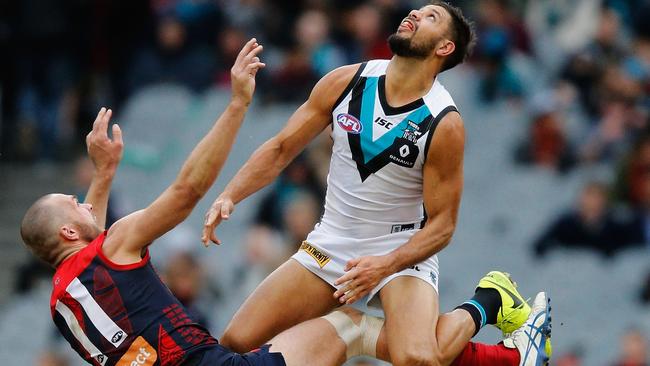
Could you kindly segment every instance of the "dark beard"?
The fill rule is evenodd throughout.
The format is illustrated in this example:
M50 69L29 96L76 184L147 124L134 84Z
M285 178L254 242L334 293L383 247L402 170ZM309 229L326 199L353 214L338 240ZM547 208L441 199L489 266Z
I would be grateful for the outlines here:
M392 53L398 56L407 58L426 59L435 47L436 42L433 41L423 45L412 45L412 38L407 38L400 36L396 33L393 34L388 37L388 43Z
M90 242L99 236L103 232L98 226L82 223L77 222L76 224L79 230L80 238L85 241Z

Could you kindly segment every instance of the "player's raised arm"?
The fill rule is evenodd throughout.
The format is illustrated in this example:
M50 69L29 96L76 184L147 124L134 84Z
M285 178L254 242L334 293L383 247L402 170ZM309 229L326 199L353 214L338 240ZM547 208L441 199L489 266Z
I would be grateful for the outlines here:
M85 202L92 205L97 224L101 229L105 229L107 208L112 182L123 153L123 143L121 129L116 123L112 127L113 140L109 138L107 132L108 125L112 116L112 110L102 107L99 112L93 124L93 128L90 133L86 136L86 140L88 155L92 162L94 167L94 172L92 181L85 198Z
M346 268L347 273L335 281L336 285L344 285L333 295L343 303L351 304L364 296L384 278L421 262L439 252L449 243L455 230L463 185L463 162L465 133L462 119L458 113L448 113L439 124L432 139L423 169L423 198L427 219L424 228L412 236L409 241L386 255L359 257L348 262Z
M289 163L303 150L305 146L326 128L331 121L333 108L336 101L343 92L358 69L360 64L341 67L325 75L314 87L307 101L299 107L289 119L286 125L281 131L258 148L216 199L206 214L203 232L201 239L205 246L211 241L220 245L220 241L213 232L223 219L227 219L234 209L234 205L272 182Z
M265 66L257 56L263 48L253 39L244 46L231 70L232 98L226 109L208 133L194 149L184 164L175 180L151 205L120 220L111 227L103 247L104 254L117 263L131 263L139 260L143 248L184 220L211 186L223 165L231 148L255 89L255 76L258 70Z

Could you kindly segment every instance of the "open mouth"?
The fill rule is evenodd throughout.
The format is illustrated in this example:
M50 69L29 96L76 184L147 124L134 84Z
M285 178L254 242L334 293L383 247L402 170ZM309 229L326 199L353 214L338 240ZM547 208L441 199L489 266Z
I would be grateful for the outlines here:
M414 23L409 19L406 19L402 21L399 28L406 29L406 30L415 31L416 28Z

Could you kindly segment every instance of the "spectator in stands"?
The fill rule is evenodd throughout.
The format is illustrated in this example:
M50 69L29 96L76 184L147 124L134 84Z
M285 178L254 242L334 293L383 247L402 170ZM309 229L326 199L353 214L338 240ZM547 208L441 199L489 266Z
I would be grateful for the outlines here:
M620 341L620 354L618 360L612 364L614 366L648 366L648 349L650 345L645 335L639 329L631 329L623 335Z
M296 252L299 248L301 243L314 228L318 221L320 216L320 211L322 204L314 196L307 193L300 192L295 194L285 207L283 214L283 218L286 241Z
M609 258L618 251L631 245L636 239L630 233L637 223L632 217L618 217L611 208L608 198L608 187L600 182L590 182L584 186L580 194L575 208L563 214L544 231L534 244L535 253L540 257L544 256L548 251L556 247L575 248L583 248L595 251Z
M566 132L566 117L558 97L559 91L549 90L536 96L532 102L531 113L532 119L527 137L518 148L516 157L519 162L545 167L555 171L566 172L574 165L575 161L574 153Z
M73 90L80 77L78 70L82 69L81 61L73 55L80 46L80 38L75 32L81 30L74 26L80 23L73 21L74 11L78 10L74 3L63 7L57 0L27 0L16 3L13 29L4 31L14 34L16 45L15 52L8 55L14 59L13 65L17 84L15 105L19 130L15 147L20 153L21 157L49 161L62 157L61 152L70 144L71 136L70 131L66 129L66 121L62 113L66 94Z
M639 140L631 150L628 157L624 160L619 170L617 181L617 195L622 200L636 207L641 207L645 199L650 193L647 193L648 188L646 182L647 178L650 174L650 136L645 136Z
M196 302L204 288L204 278L205 274L200 262L193 255L188 252L179 252L170 258L164 269L163 280L172 293L185 307L192 316L203 326L209 328L208 318L199 309L196 305Z
M181 84L195 91L203 90L211 84L214 73L214 59L213 52L203 44L193 44L188 37L188 30L185 24L179 19L173 16L169 16L159 19L156 31L156 44L150 47L143 47L135 56L130 72L131 90L154 83L168 82Z
M476 56L482 76L479 89L481 99L486 102L491 102L500 97L521 97L524 93L524 87L518 74L509 64L511 53L517 48L522 51L527 52L531 50L526 29L522 23L516 20L508 0L489 0L479 2L478 15L479 39L476 51Z
M623 61L622 66L625 72L640 83L645 93L645 97L644 104L647 106L648 91L650 91L650 39L646 38L638 37L634 41L634 45L633 52Z
M638 107L643 93L640 83L629 75L620 67L616 65L612 65L605 68L598 84L596 95L596 99L600 113L596 119L596 124L592 127L586 141L580 149L581 160L588 162L608 160L615 161L622 155L626 149L645 128L647 124L646 113Z
M226 27L217 37L217 62L214 80L215 80L217 85L224 86L230 86L230 67L234 62L240 50L240 45L246 42L246 35L240 30L233 27Z
M265 225L280 231L285 229L283 218L287 207L297 194L307 194L312 196L318 203L322 203L325 197L324 188L321 183L312 164L307 160L305 155L300 155L284 170L272 188L271 192L263 199L260 205L254 221L256 224Z
M599 24L594 38L588 46L570 58L561 76L565 80L575 85L579 92L580 100L585 111L594 118L598 116L599 108L597 97L594 92L601 78L608 66L617 64L628 53L621 39L621 28L619 16L616 12L605 7L601 12Z
M318 10L308 10L299 17L296 23L296 32L298 47L304 50L307 54L309 58L312 70L319 78L331 71L347 62L343 50L335 43L330 40L331 28L330 19L324 11Z
M389 34L394 32L394 28L389 28L386 23L386 17L381 8L368 2L360 5L355 8L350 12L345 25L347 31L351 36L352 43L348 45L348 50L351 54L353 59L357 61L363 61L371 59L388 59L392 57L392 53L389 48L386 40Z
M269 274L287 259L295 251L283 239L282 235L279 231L264 225L253 225L248 229L243 238L244 256L243 262L236 267L232 289L239 292L240 297L247 297L258 285Z

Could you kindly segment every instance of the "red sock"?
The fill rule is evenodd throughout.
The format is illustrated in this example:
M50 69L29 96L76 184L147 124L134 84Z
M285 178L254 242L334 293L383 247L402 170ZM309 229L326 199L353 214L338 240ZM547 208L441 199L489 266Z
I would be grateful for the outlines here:
M519 352L515 349L507 348L502 344L492 345L470 342L461 353L454 361L451 366L519 366L520 358Z

